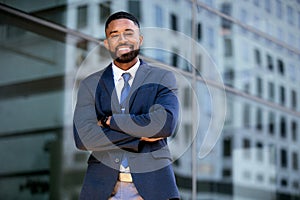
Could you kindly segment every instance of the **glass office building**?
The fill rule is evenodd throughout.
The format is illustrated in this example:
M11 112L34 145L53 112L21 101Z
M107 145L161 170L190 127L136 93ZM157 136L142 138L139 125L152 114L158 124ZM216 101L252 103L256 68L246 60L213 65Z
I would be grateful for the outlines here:
M76 149L73 138L72 127L72 118L78 84L88 74L104 68L112 60L103 46L105 20L111 13L121 10L129 11L140 19L144 41L141 58L153 64L173 71L178 81L180 106L180 118L176 133L169 141L174 160L173 165L181 195L183 200L232 200L268 200L300 199L300 13L300 0L243 0L239 1L223 0L121 0L55 0L50 1L28 0L0 0L0 160L0 197L4 199L78 199L87 163L88 153Z

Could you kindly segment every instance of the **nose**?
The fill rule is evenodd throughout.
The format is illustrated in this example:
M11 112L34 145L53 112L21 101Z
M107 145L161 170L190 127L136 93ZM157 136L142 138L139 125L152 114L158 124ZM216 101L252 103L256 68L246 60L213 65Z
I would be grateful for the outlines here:
M119 42L125 42L126 40L126 38L122 32L119 36Z

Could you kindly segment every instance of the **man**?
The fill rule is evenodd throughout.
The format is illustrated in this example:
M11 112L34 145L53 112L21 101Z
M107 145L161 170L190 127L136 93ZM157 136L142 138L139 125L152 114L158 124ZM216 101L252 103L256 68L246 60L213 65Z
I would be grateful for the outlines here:
M138 20L128 12L117 12L107 19L105 27L106 38L104 42L105 47L109 50L113 59L112 63L104 69L91 75L82 81L79 88L77 102L74 114L74 136L76 145L78 149L93 151L88 161L88 167L80 197L80 199L95 199L99 200L116 199L134 199L157 200L180 199L171 164L171 158L166 139L174 133L178 118L179 103L176 94L177 90L175 76L169 71L150 66L138 57L140 47L143 41Z

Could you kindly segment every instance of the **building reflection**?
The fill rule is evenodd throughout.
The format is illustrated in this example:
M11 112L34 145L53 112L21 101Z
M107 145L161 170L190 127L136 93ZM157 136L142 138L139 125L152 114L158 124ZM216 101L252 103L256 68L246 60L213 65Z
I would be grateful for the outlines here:
M101 41L104 37L103 23L109 14L118 10L126 10L133 13L141 20L145 41L142 51L144 60L174 71L178 80L181 115L176 135L169 140L174 158L174 168L182 199L300 199L299 136L300 112L299 97L300 69L298 64L300 57L300 2L295 0L291 1L272 0L258 1L245 0L235 3L226 0L194 1L190 0L144 1L133 0L119 1L105 1L101 0L89 1L2 1L0 6L0 54L1 62L0 85L0 150L1 154L0 179L0 197L6 199L77 199L86 167L87 153L75 149L72 132L72 117L78 83L87 75L107 65L110 61L109 55L101 45Z

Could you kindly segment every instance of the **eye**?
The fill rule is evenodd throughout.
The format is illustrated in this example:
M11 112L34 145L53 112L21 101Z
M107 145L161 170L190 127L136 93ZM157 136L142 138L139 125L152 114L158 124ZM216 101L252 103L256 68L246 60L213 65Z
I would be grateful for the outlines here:
M134 33L132 32L125 32L124 35L129 37L134 35Z
M119 36L119 34L113 34L109 37L114 38L118 38Z

